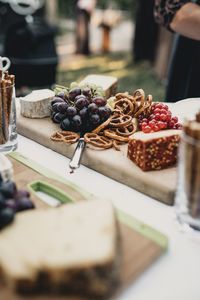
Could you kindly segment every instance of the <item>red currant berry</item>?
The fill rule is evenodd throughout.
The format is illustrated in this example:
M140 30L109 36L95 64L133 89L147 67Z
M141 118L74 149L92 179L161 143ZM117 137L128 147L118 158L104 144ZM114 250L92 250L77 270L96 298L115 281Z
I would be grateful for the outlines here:
M153 120L155 116L156 115L152 114L149 116L149 120Z
M161 120L160 119L160 114L156 113L154 119L157 121Z
M175 124L174 121L171 120L168 124L169 129L170 128L173 128Z
M148 125L148 123L146 122L142 122L141 125L141 127L144 127Z
M159 128L160 129L164 129L165 127L165 126L164 122L160 121L157 123L157 125Z
M165 114L166 116L167 112L165 109L164 109L161 109L161 114Z
M168 112L169 108L166 104L165 104L163 104L163 109L167 110Z
M157 103L155 107L161 109L163 108L162 103Z
M174 116L176 117L172 117L171 120L174 121L175 125L178 121L178 117Z
M156 132L160 130L159 126L155 125L154 128L155 133Z
M161 122L162 121L166 121L167 120L167 116L165 114L161 114L160 117Z
M163 122L163 129L167 129L168 125L167 122Z
M149 122L149 126L153 129L153 128L155 125L156 124L154 120L152 120Z
M171 119L171 114L167 113L166 117L166 121L170 121Z
M176 129L182 129L182 124L178 123L176 124L175 125Z
M160 114L161 113L161 109L156 107L155 111L154 109L154 114Z
M143 118L142 121L142 123L145 122L147 123L148 122L147 118Z
M149 126L147 126L143 128L143 132L146 133L150 133L151 131L151 127Z

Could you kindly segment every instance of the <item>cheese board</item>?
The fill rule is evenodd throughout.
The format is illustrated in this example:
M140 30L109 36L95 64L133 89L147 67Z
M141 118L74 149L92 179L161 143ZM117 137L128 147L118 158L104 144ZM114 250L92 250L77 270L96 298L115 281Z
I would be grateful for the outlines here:
M113 148L102 151L95 151L86 147L81 163L86 166L99 172L115 180L139 191L157 200L169 205L173 205L176 190L177 180L177 171L175 166L162 170L144 172L136 165L127 158L127 151L128 153L127 145L121 145L121 151L115 151ZM68 145L62 142L56 142L50 139L51 135L59 129L59 125L52 122L50 118L38 119L28 119L20 115L20 110L18 104L17 117L18 133L19 133L41 144L42 145L71 159L77 144ZM193 117L199 108L199 99L187 99L174 104L169 104L172 113L178 116L179 120L183 121L184 117Z
M101 151L95 151L88 148L85 149L82 159L82 164L126 185L162 202L169 205L173 205L176 186L176 169L175 167L159 171L144 172L127 158L127 145L122 145L120 152L113 149L109 149ZM21 116L18 109L17 120L17 127L18 133L37 142L42 145L71 159L77 144L67 145L62 142L55 142L50 139L50 136L59 129L58 125L52 122L50 118L38 119L31 119Z
M125 288L147 269L150 265L166 251L167 247L167 238L159 232L135 219L127 215L120 211L117 211L117 217L119 221L122 240L122 263L120 271L120 275L121 283L117 291L117 294L122 292ZM67 201L71 202L82 201L90 199L94 199L94 196L86 192L81 190L77 187L69 182L34 162L21 155L18 153L12 153L9 157L12 162L14 167L15 181L20 188L30 188L32 182L39 181L45 182L49 185L57 188L67 195ZM0 286L1 290L0 299L17 300L24 300L28 298L26 296L18 295L7 289L0 280ZM35 204L37 209L47 206L38 196L34 191L30 189L31 193L31 197ZM64 299L75 300L83 300L83 298L71 297L66 298L66 297L51 296L52 300ZM36 300L43 299L41 300L49 299L49 297L44 295L40 296L35 295L33 296L29 295L29 299Z

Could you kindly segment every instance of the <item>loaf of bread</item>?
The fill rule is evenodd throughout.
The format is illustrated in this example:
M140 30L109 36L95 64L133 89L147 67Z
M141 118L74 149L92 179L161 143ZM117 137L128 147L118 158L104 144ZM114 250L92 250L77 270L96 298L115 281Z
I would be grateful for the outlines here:
M59 293L88 295L96 299L99 297L106 297L111 294L117 285L119 278L119 238L114 209L109 201L96 200L64 205L58 208L51 208L44 210L33 211L18 214L14 223L10 226L4 229L0 234L0 273L9 287L19 292L54 292Z
M157 132L147 134L142 132L136 132L133 136L129 141L128 148L128 157L138 166L144 171L154 170L158 170L166 168L173 165L177 162L177 152L179 144L180 138L181 130L165 130Z

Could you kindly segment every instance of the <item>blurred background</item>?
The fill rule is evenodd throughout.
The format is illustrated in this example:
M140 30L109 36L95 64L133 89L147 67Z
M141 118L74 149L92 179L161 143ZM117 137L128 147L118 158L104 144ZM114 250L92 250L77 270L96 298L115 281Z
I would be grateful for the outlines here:
M97 1L92 0L0 0L0 55L9 57L12 62L12 71L16 76L16 81L18 94L26 94L31 88L50 87L55 83L67 86L73 81L78 81L90 74L115 75L119 80L119 91L131 91L141 87L148 93L153 94L155 101L163 101L168 67L172 48L173 35L157 25L154 20L153 13L154 0L101 0Z

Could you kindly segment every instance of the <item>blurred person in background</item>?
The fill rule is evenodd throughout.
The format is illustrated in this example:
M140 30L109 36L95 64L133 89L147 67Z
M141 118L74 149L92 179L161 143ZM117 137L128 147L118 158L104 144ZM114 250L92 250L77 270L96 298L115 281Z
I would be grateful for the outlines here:
M176 33L173 48L168 77L168 81L166 95L166 100L172 102L178 101L182 99L196 97L200 97L200 0L195 1L183 0L155 0L155 17L157 22L167 27L171 31Z
M154 61L158 37L158 25L155 21L154 16L154 4L155 0L138 0L137 3L136 20L134 36L133 45L133 52L134 60L135 62L139 62L145 60L152 62Z
M76 2L76 53L79 54L89 55L90 53L90 42L89 35L90 35L89 31L89 27L91 15L95 8L96 4L96 0L79 0L77 1Z

